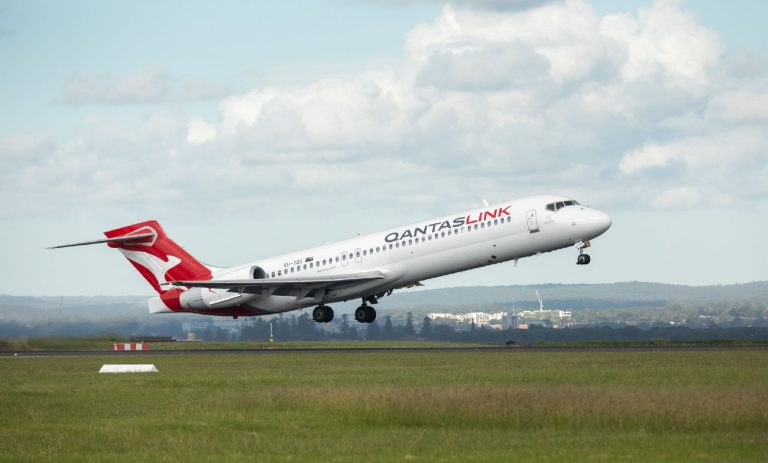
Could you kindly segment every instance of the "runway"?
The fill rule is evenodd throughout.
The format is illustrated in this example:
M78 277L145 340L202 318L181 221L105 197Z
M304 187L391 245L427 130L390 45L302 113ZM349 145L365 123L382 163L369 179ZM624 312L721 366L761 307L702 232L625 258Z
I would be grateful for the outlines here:
M0 358L67 357L136 357L159 356L192 355L283 355L299 353L304 354L352 354L401 353L406 355L430 352L455 353L464 352L501 353L513 354L529 352L647 352L656 351L660 352L679 351L717 351L768 350L768 346L651 346L619 347L506 347L492 346L490 347L441 347L367 348L362 347L346 348L293 348L283 349L279 348L197 349L166 349L135 351L90 350L6 351L0 353Z

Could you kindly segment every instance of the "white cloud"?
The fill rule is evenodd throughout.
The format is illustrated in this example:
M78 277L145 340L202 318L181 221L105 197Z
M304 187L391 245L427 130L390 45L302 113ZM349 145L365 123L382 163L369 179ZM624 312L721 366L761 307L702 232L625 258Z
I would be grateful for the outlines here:
M620 171L628 176L648 169L669 167L700 170L708 170L719 173L729 171L754 168L765 164L768 159L768 139L761 128L744 128L724 131L710 135L682 138L663 144L650 143L625 155L619 165Z
M702 198L701 194L696 188L688 187L678 187L663 192L652 200L652 207L659 209L692 209L699 205Z
M78 75L73 77L66 83L58 100L68 104L134 104L155 103L163 100L169 95L171 83L170 77L164 72L158 68L149 68L128 75L120 79L109 75Z
M488 10L461 9L449 6L445 7L440 17L431 23L418 25L407 35L406 47L410 60L417 64L445 60L447 56L455 59L466 58L463 67L461 61L443 70L456 72L459 85L466 78L466 73L475 73L479 79L490 65L493 74L507 70L509 79L515 81L516 75L536 73L542 79L540 60L547 64L547 72L554 81L559 83L584 77L597 65L603 53L603 45L600 41L597 29L597 17L593 10L580 1L567 1L520 12L503 12ZM477 54L485 55L481 67L477 66ZM449 74L442 77L443 82L453 76Z
M763 87L755 90L747 89L743 89L728 91L714 96L710 101L706 111L707 117L717 119L728 122L768 121L768 91Z
M202 100L222 98L232 93L232 89L230 86L215 82L204 80L192 80L184 83L180 95L181 99L188 100Z
M64 85L56 100L61 103L76 105L149 104L156 104L174 100L179 101L190 101L223 98L232 92L231 87L213 81L201 80L179 81L162 68L156 66L138 70L123 76L116 76L108 74L81 74L71 77Z
M694 16L682 9L682 2L678 0L658 0L649 8L642 8L637 15L621 14L606 16L601 22L600 30L603 36L614 40L626 48L627 57L621 68L622 76L625 82L646 81L655 81L674 85L678 90L699 91L711 83L711 72L719 63L724 51L724 46L716 33L698 24Z
M319 204L380 200L394 208L428 204L436 208L472 202L481 197L501 199L543 191L564 192L601 207L699 207L765 198L767 138L764 93L757 84L740 88L722 68L724 47L717 35L699 24L680 2L661 1L637 12L600 17L581 0L542 3L535 8L479 9L457 5L445 7L436 19L416 26L406 35L403 59L370 69L302 80L306 83L265 86L234 94L214 84L187 85L154 68L123 78L86 76L66 89L61 99L75 103L175 102L175 96L207 98L221 92L217 116L156 111L134 126L107 118L86 120L77 135L44 149L5 186L3 213L38 213L43 209L63 211L84 204L131 203L143 210L164 207L182 212L214 204L206 213L217 214L268 203L271 198L296 198ZM169 198L185 198L183 202L168 206Z
M8 160L14 158L20 159L43 154L47 151L51 150L53 146L52 140L46 136L39 136L28 134L16 134L0 138L0 159Z
M208 123L200 118L194 118L189 121L187 128L187 133L186 142L194 144L201 144L215 139L217 131L216 125Z

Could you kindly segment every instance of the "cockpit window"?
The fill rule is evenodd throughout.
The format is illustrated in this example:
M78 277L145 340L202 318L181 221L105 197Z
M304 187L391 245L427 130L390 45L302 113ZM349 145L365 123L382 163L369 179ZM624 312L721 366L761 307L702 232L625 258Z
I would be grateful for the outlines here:
M580 204L577 201L573 200L568 200L559 202L553 203L551 203L546 205L546 210L551 211L556 211L564 207L569 206L575 206Z

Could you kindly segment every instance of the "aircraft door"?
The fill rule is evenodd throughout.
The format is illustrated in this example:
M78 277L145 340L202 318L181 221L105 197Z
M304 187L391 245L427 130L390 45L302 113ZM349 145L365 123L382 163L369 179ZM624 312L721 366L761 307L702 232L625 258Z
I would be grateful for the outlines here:
M346 251L342 251L340 255L341 263L342 266L347 266L348 264L347 253Z
M362 262L362 249L359 248L355 250L355 262L358 263Z
M529 210L526 214L526 219L528 228L530 233L534 233L539 231L539 227L537 219L537 215L536 210Z

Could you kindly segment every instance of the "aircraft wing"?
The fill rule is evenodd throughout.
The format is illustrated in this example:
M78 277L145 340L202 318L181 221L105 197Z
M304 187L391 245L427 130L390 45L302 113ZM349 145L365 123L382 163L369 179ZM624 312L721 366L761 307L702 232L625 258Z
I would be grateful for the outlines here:
M331 275L324 277L277 278L263 279L208 280L187 280L175 281L168 283L174 286L225 289L231 292L246 293L259 293L265 291L273 291L277 289L296 289L303 290L319 288L329 288L377 280L385 278L381 271Z

